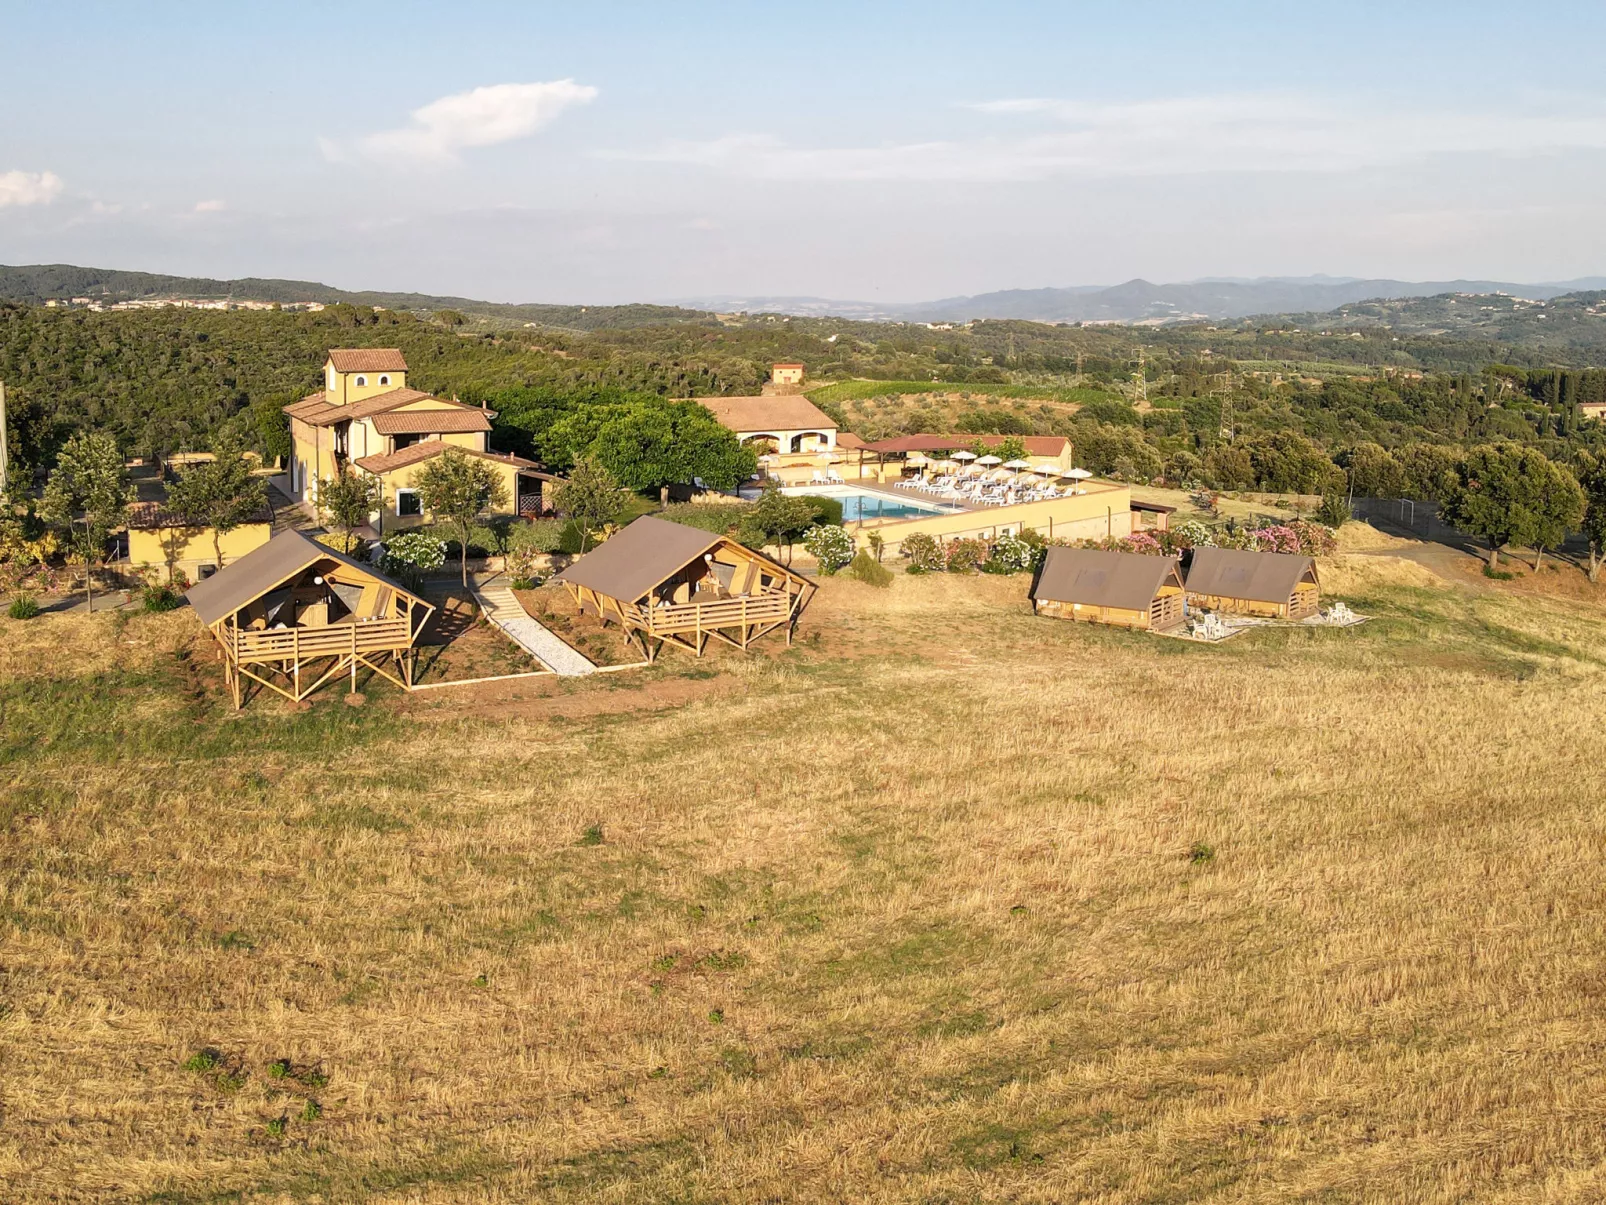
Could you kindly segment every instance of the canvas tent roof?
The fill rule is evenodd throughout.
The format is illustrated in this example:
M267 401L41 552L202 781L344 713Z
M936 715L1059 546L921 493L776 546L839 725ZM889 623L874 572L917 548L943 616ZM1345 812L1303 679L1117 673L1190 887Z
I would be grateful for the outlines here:
M634 601L725 540L722 535L643 515L554 577L617 599Z
M1271 603L1287 603L1296 585L1309 573L1315 581L1314 560L1308 556L1202 547L1195 549L1185 586L1190 593Z
M245 606L321 560L332 560L393 588L401 595L433 609L427 601L367 565L313 540L293 529L287 529L186 591L186 597L204 624L210 625Z
M1178 571L1178 561L1174 558L1092 549L1050 547L1030 596L1035 600L1108 607L1136 611L1147 611L1166 579Z

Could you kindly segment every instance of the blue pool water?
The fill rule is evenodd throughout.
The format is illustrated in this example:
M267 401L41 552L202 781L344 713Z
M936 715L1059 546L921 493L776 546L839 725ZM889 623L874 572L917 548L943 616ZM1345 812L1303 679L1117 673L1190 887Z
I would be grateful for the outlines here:
M943 513L944 508L918 504L872 494L857 493L833 494L842 504L844 522L880 519L886 520L905 519Z

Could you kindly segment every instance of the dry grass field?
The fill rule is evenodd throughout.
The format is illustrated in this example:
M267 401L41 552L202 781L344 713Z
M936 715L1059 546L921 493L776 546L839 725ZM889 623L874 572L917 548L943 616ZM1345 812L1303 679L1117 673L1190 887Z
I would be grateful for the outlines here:
M0 620L0 1200L27 1201L744 1202L1563 1202L1606 1198L1606 813L1597 734L1606 727L1606 634L1599 600L1445 581L1383 547L1324 565L1327 583L1376 619L1349 632L1266 628L1214 647L1031 618L1021 579L900 577L889 592L835 580L823 587L794 648L696 661L670 652L655 671L478 694L368 692L361 708L331 692L302 712L265 700L234 717L190 614Z

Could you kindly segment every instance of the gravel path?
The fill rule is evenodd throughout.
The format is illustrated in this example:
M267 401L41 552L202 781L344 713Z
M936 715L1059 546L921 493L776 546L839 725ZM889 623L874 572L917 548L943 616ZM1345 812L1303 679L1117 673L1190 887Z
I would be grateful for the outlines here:
M475 586L472 591L486 618L543 665L562 676L583 676L597 671L596 665L528 615L511 590L505 585Z

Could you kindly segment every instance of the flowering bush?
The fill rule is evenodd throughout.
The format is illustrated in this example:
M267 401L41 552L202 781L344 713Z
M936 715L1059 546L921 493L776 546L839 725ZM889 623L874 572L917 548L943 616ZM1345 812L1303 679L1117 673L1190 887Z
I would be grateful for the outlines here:
M977 538L961 538L950 542L944 549L946 570L950 573L966 573L977 569L987 560L988 554L987 544Z
M909 572L922 573L940 571L944 566L944 557L939 543L932 535L925 533L913 533L903 540L901 546L902 555L909 561Z
M1212 546L1215 542L1217 533L1213 528L1198 520L1188 520L1167 531L1174 548L1180 549L1204 547Z
M1152 533L1139 531L1132 534L1125 542L1126 546L1125 550L1144 555L1163 555L1163 551L1160 541Z
M444 541L422 533L409 532L396 535L385 542L379 566L382 572L413 581L427 572L439 569L445 564L446 546Z
M1006 534L999 537L993 542L990 555L982 567L987 571L997 573L1018 573L1032 569L1035 550L1032 544L1017 536Z
M1298 536L1300 550L1303 554L1312 556L1329 555L1338 549L1335 533L1331 528L1320 523L1307 520L1295 520L1288 525Z
M1301 550L1299 533L1287 525L1272 525L1249 532L1250 548L1255 551L1277 553L1298 554Z
M822 575L832 575L851 562L856 550L855 539L842 528L832 525L817 525L809 528L804 534L802 542L806 551L817 560Z

